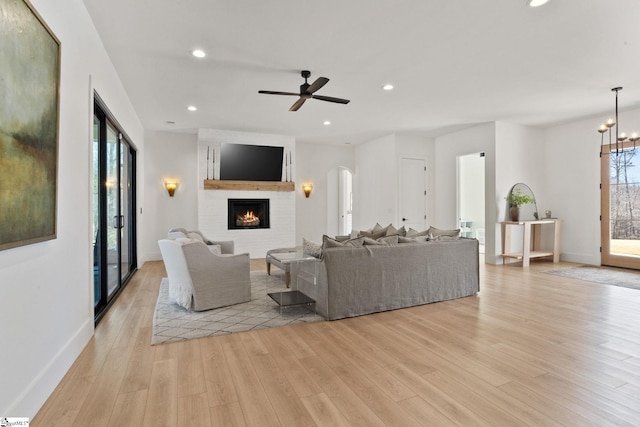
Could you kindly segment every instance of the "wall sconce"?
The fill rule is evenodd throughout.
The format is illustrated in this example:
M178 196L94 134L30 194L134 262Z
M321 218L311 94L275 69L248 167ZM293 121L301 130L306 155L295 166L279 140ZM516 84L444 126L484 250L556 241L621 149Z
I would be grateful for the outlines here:
M302 189L304 193L306 198L309 198L311 192L313 188L313 184L311 183L306 183L302 184Z
M167 180L165 181L164 182L165 188L166 188L168 192L170 197L173 197L176 189L178 185L178 181L176 180Z

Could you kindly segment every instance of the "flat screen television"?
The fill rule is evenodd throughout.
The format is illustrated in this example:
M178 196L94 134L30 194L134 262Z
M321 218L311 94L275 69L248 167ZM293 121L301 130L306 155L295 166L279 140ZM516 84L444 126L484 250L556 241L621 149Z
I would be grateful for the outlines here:
M236 144L232 143L221 143L220 166L220 180L259 181L282 181L282 175L284 147Z

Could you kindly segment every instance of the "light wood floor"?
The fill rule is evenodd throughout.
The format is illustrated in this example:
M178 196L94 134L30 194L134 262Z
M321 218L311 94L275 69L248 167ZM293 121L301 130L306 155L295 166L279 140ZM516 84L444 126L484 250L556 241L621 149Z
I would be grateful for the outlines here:
M558 266L542 261L525 270L516 266L481 266L481 291L477 296L350 319L293 326L155 346L150 346L151 322L159 284L166 271L160 261L145 264L95 331L94 337L30 425L35 426L304 426L308 425L413 426L477 425L494 426L569 426L640 425L640 291L563 278L541 272ZM263 260L252 263L252 269L263 269Z

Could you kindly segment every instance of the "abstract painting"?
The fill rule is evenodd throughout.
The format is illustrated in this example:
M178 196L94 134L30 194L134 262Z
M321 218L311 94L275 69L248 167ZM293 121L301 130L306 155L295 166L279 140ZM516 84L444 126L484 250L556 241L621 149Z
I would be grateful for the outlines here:
M0 0L0 250L39 242L56 238L57 175L60 61L60 43L29 3L24 0Z

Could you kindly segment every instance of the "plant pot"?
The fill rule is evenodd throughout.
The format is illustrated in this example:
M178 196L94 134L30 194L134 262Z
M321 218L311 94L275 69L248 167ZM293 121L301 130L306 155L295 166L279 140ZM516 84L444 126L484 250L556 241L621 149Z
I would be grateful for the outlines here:
M510 206L509 212L510 218L512 222L518 222L519 220L519 207L517 206L512 206L511 208Z

